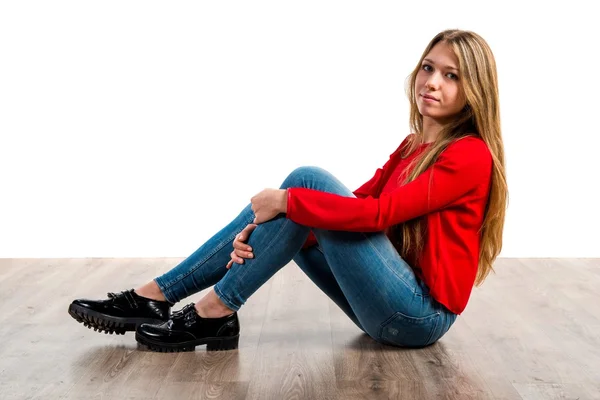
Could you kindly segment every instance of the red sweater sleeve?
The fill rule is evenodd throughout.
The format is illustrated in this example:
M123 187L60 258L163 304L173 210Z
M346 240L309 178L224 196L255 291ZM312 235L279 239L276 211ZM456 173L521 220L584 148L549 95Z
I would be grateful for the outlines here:
M452 205L479 185L485 183L490 174L492 162L491 154L487 146L480 138L466 137L451 144L441 153L435 163L414 180L388 193L384 193L378 198L360 198L348 197L306 188L288 188L287 217L297 223L307 226L323 229L366 232L373 231L381 231L389 227Z
M400 145L389 157L387 162L382 167L377 169L373 177L353 192L354 195L358 198L376 197L378 188L381 184L381 180L386 173L396 153L399 152L410 136L407 136ZM312 246L318 243L312 231L311 231L306 241L302 247L304 249Z

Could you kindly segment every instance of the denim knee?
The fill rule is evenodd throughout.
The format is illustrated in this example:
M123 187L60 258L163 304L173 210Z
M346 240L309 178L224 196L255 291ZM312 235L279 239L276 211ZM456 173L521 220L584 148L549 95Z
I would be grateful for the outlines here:
M316 180L322 179L323 176L331 176L331 174L322 168L317 166L302 166L293 170L285 179L280 188L283 189L291 187L302 187L311 188L315 186L314 184Z
M317 166L303 166L297 168L290 173L281 185L280 189L284 189L296 187L311 189L338 194L344 196L353 196L353 192L349 189L338 179L334 175L322 168Z

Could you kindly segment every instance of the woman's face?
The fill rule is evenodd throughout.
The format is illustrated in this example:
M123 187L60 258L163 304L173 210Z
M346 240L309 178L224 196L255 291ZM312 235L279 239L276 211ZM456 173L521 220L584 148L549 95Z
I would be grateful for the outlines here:
M438 42L431 50L424 59L417 74L415 86L416 98L418 109L420 113L424 118L431 118L440 123L446 122L462 110L466 103L464 93L458 73L458 60L451 48L445 42Z

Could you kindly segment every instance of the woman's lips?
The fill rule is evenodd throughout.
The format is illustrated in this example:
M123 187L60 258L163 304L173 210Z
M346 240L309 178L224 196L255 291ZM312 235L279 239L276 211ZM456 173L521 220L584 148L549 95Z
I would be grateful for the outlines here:
M424 100L424 101L433 103L434 102L438 102L440 101L431 96L427 95L422 95L422 97Z

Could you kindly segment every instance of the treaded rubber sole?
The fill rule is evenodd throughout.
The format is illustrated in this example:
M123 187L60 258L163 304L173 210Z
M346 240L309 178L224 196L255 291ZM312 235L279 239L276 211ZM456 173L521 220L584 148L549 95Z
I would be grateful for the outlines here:
M206 344L206 351L219 351L234 350L238 348L239 340L239 335L229 337L213 338L204 338L193 341L175 344L161 343L155 342L143 336L136 332L136 341L153 351L162 352L184 352L195 351L195 347L197 346Z
M141 325L143 323L150 323L155 324L165 322L161 320L137 318L135 319L114 317L88 309L75 304L70 304L68 311L71 316L77 321L81 323L89 329L107 334L112 334L123 335L128 331L135 331L137 326Z

